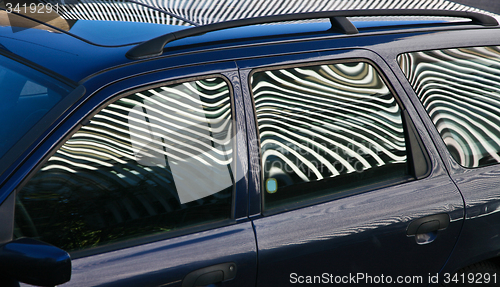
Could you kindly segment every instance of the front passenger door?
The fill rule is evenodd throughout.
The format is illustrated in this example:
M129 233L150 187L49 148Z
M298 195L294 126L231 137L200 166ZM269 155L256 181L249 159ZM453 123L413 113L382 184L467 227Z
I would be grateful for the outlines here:
M33 237L71 252L73 267L72 280L64 286L195 286L219 283L223 286L254 286L256 262L255 238L250 221L237 223L235 203L246 191L240 183L246 180L238 170L239 161L245 158L237 155L235 135L240 130L235 124L234 95L240 95L239 91L234 92L231 81L224 75L212 74L145 86L135 90L122 92L86 117L76 129L64 139L17 190L14 237Z

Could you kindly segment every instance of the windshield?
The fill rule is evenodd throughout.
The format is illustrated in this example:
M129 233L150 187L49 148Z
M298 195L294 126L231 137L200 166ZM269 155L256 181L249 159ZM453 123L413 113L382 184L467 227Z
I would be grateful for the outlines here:
M73 90L73 88L41 72L22 63L0 55L0 97L1 101L0 108L0 158L3 158L10 149L14 147L16 143L60 101Z

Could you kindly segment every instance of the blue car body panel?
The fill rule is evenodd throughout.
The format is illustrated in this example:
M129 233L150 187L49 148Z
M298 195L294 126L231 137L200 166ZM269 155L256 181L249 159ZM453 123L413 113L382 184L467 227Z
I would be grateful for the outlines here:
M356 195L277 214L261 217L260 200L262 192L260 173L254 174L255 179L251 181L251 191L254 195L250 208L257 238L259 254L258 286L282 286L293 283L307 282L307 276L318 276L322 283L335 282L335 276L345 276L358 278L369 276L386 276L395 282L399 276L425 276L438 274L451 254L462 227L464 215L463 202L460 192L449 178L444 165L434 149L428 149L432 164L432 172L427 178L391 187L383 188ZM242 82L255 67L271 67L289 64L333 61L339 59L363 59L373 61L383 72L391 84L396 80L382 59L372 52L360 50L337 50L306 54L262 59L258 61L246 60L237 62L240 67L246 67L240 71ZM426 245L418 245L414 237L406 235L408 223L418 218L440 213L449 213L452 222L447 229L439 232L436 240ZM399 97L407 109L413 110L411 103L405 96L400 85L392 85ZM422 122L414 121L427 147L432 147L432 142L424 131ZM251 102L251 96L247 85L244 89L245 99ZM413 282L415 286L428 286L427 278L419 282ZM256 134L251 134L249 128L249 142L258 137ZM248 114L253 113L253 107L247 104Z
M464 225L455 249L442 273L451 273L465 266L488 259L496 257L495 251L500 244L498 240L498 216L496 212L498 204L500 203L498 193L499 187L496 175L498 171L498 165L489 166L473 169L464 168L454 161L440 136L409 83L403 80L401 83L422 120L432 139L453 182L459 189L464 200L465 217ZM399 54L409 51L419 51L433 49L442 49L449 47L491 46L498 45L499 31L491 29L476 31L470 31L466 37L457 42L459 31L441 32L427 34L412 38L406 36L396 40L397 47L388 48L385 44L373 49L385 59L392 59L388 63L398 78L405 78L395 59Z
M397 33L385 26L370 35L348 36L325 32L328 23L299 24L303 31L296 31L297 24L276 25L276 30L254 27L233 29L230 33L219 32L183 40L168 46L163 56L137 61L128 60L124 54L133 46L123 42L106 42L100 46L88 43L67 34L31 29L13 34L9 27L0 27L0 43L4 48L85 86L86 93L81 100L67 110L0 178L0 201L5 202L47 156L97 109L121 93L153 84L206 75L223 75L231 82L238 135L238 172L244 175L236 184L232 220L178 237L161 236L74 254L72 279L66 286L156 286L160 285L181 286L184 276L197 269L225 262L234 262L239 267L236 279L224 282L219 286L283 286L290 283L290 274L320 276L325 272L341 275L360 273L372 275L409 276L453 272L459 268L497 255L500 250L499 200L498 165L470 171L461 167L452 161L440 137L399 68L396 58L400 53L428 49L498 44L499 31L491 29L413 31L409 21L408 26L408 31ZM250 158L256 149L249 144L258 139L248 77L252 70L258 68L323 61L334 61L341 59L364 59L375 63L410 115L431 160L431 172L426 178L270 215L262 215L260 161ZM451 221L448 228L439 232L436 241L425 245L417 244L414 237L405 235L408 225L412 220L439 213L449 213ZM8 225L0 226L0 233L12 232ZM368 31L378 24L365 24ZM243 31L247 37L234 40ZM112 44L124 45L119 47L105 47ZM422 285L429 283L425 276Z
M250 221L225 227L150 243L93 256L84 257L72 260L73 268L72 280L64 286L160 286L164 285L173 286L182 286L182 279L189 273L195 270L220 263L233 262L238 266L237 275L234 280L229 281L221 286L255 286L257 262L256 263L257 252L253 234L253 229ZM233 242L238 242L237 246Z

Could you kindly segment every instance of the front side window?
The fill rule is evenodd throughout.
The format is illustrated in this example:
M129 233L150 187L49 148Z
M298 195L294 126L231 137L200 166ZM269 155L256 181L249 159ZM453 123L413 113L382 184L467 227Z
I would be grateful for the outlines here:
M109 104L96 114L75 133L47 160L27 183L18 191L15 216L15 237L27 236L34 237L69 251L92 247L146 235L167 232L231 218L234 160L233 121L229 86L224 79L216 77L146 89L121 98Z
M378 184L397 181L406 178L408 174L404 127L400 108L396 100L373 66L365 62L354 62L290 68L254 72L251 82L256 111L261 153L264 193L264 210L311 199L338 194L348 190L365 189Z
M403 54L398 57L399 64L438 131L452 156L463 167L471 168L500 163L500 47L476 47L474 48L464 48L426 51Z

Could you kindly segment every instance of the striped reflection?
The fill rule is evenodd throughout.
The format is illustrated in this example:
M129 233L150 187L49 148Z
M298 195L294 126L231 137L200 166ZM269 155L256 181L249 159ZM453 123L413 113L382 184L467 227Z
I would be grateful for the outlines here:
M440 50L410 53L400 56L398 60L401 67L432 120L454 159L464 167L477 167L500 162L500 84L500 51L498 47L478 47L470 48Z
M232 168L234 156L233 127L229 90L226 82L219 77L146 90L124 97L106 106L66 141L48 160L20 192L20 200L34 221L47 228L68 228L58 233L41 228L37 230L46 241L66 249L73 249L102 243L126 236L138 235L164 231L230 216L233 179ZM71 224L78 222L81 228L77 230L65 224L67 214L71 214ZM92 238L87 241L65 238L75 232L78 236ZM57 210L48 210L44 204L57 203ZM74 242L78 242L83 246L73 246Z
M405 138L399 106L387 87L372 66L365 62L292 68L270 71L256 72L252 78L252 85L260 137L261 152L265 179L277 179L279 188L305 182L319 181L355 173L362 173L392 164L406 164Z
M111 21L136 22L150 23L181 26L191 26L192 24L184 21L178 17L159 11L150 8L140 2L134 3L123 0L72 0L66 1L52 0L41 0L54 5L58 4L58 9L57 13L64 19L69 20L88 20Z
M481 12L486 14L493 15L492 13L446 0L421 0L417 1L399 0L379 0L345 1L317 0L312 1L294 0L254 0L250 1L224 0L211 0L203 1L193 0L173 1L151 0L137 0L148 5L160 8L194 22L202 25L238 19L272 15L297 13L321 11L347 10L366 9L428 9L459 10Z
M187 21L193 24L203 25L232 20L271 15L325 11L367 9L430 9L451 10L472 11L494 16L499 16L490 12L445 0L421 0L417 1L397 0L334 1L326 0L305 1L301 0L255 0L251 1L219 0L208 0L204 1L194 0L171 1L157 0L134 0L137 4L122 0L71 0L67 1L51 0L41 0L46 3L59 4L58 12L63 19L80 20L95 20L139 22L186 26L190 25ZM162 10L187 20L186 23L180 19L152 9L146 8L145 5ZM356 21L367 19L362 17L351 18Z

